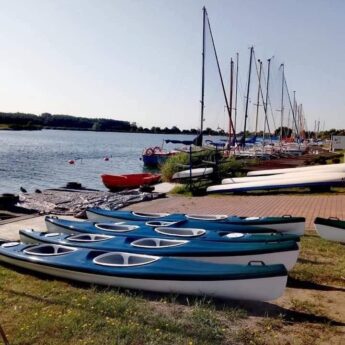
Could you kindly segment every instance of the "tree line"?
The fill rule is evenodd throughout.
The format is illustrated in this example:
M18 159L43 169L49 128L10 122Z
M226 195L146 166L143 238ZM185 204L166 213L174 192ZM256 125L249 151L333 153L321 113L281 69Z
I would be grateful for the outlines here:
M78 117L78 116L43 113L41 115L37 115L28 113L10 113L0 112L0 127L7 129L20 130L60 129L84 130L97 131L118 131L143 133L166 134L198 134L198 129L182 130L175 126L162 128L158 127L144 128L146 127L139 126L134 122L115 120L111 119ZM206 128L203 133L210 135L225 135L224 130L219 130L215 131L210 128Z
M26 129L32 130L45 128L54 129L68 129L83 130L106 131L130 131L130 122L124 121L100 118L91 118L79 117L68 115L53 115L49 113L44 113L39 115L24 113L10 113L0 112L0 124L7 125L7 128L15 130Z

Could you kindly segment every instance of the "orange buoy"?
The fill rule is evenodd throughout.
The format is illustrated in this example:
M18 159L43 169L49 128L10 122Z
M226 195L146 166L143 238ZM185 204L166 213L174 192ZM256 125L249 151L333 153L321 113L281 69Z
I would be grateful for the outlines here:
M75 160L69 160L68 163L72 165L73 164L75 164Z

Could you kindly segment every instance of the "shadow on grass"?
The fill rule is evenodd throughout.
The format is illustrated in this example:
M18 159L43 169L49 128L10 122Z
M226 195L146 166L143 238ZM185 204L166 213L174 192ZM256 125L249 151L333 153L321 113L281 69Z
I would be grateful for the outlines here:
M300 258L298 258L298 263L305 264L321 265L324 265L324 262L320 262L313 260L306 259Z
M143 299L147 301L158 302L164 301L169 303L187 307L196 306L202 306L206 308L210 308L216 311L233 310L242 310L249 316L281 318L286 322L297 323L295 322L303 323L326 324L336 326L345 326L345 323L333 320L325 316L320 316L288 309L268 302L240 301L216 299L205 296L193 296L150 292L121 288L117 288L105 287L67 280L67 279L51 277L37 272L30 272L30 275L46 281L59 281L68 282L71 287L88 289L93 289L93 291L101 293L110 292L118 293L124 297L131 298ZM55 300L53 294L51 297L32 294L33 293L16 291L9 288L1 288L8 293L32 299L44 303L71 306L71 301L67 299L66 302L59 300ZM315 290L318 287L327 291L333 288L308 282L302 282L289 278L288 286L298 282L298 287L301 288L301 284L311 284ZM22 274L28 274L27 270L9 265L3 263L3 266ZM73 307L83 310L88 309L78 305ZM345 291L345 289L340 289L334 288L336 290Z
M290 277L288 277L287 287L297 288L302 289L309 289L323 291L336 291L345 292L345 288L340 287L336 287L324 285L308 281L305 281L297 279Z

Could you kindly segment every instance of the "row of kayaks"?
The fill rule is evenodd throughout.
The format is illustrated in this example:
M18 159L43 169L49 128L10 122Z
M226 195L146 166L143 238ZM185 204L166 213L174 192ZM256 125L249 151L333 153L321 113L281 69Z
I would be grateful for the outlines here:
M60 219L56 217L46 217L47 232L41 232L30 229L20 231L21 242L0 242L0 261L50 275L83 282L153 291L199 295L207 295L221 298L255 300L271 300L280 296L284 291L287 279L287 271L293 267L297 260L299 252L299 237L304 231L304 219L299 217L242 218L225 216L137 213L129 211L108 211L100 209L88 209L89 221L75 221ZM299 231L295 230L296 225L300 226Z

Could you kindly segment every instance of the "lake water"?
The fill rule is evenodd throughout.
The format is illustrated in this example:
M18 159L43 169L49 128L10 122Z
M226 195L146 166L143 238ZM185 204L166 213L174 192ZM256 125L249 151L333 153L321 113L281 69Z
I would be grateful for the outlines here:
M18 193L21 186L31 192L37 188L42 189L62 186L71 181L80 182L89 188L104 189L100 177L101 173L110 173L114 174L143 172L144 168L141 159L142 148L161 145L164 139L190 140L194 136L182 135L162 135L130 133L116 133L56 130L44 130L40 131L0 131L0 193ZM74 165L67 164L70 159L77 160ZM164 147L171 148L177 145L168 144ZM106 156L110 157L110 161L103 161Z

